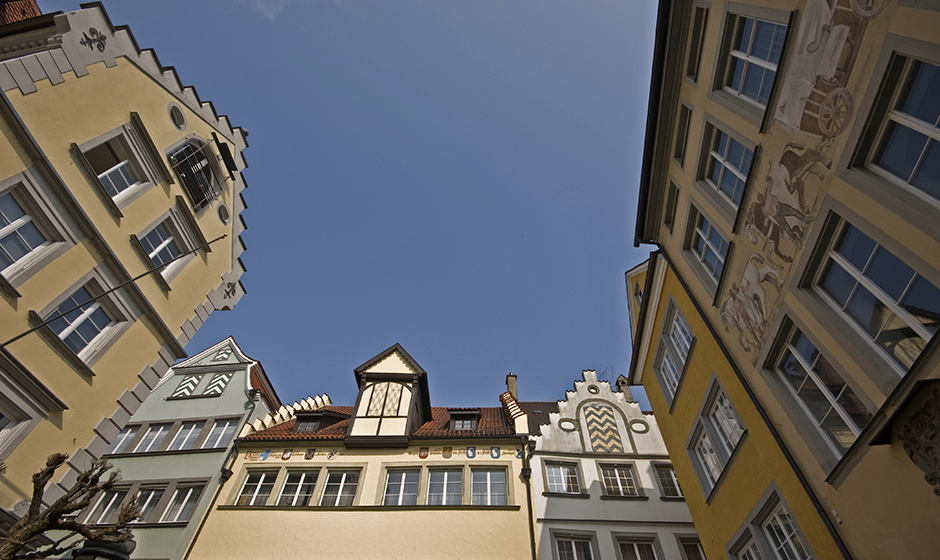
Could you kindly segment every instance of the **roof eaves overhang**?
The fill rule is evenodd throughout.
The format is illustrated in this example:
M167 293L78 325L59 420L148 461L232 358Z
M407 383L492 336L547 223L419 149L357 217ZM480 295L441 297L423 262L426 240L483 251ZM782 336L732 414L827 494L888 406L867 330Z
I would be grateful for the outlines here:
M668 141L672 136L677 105L682 82L682 57L684 53L690 14L690 0L660 0L656 27L645 138L640 179L634 246L656 242L663 197L654 195L665 187L665 172L668 167Z
M628 385L639 385L637 378L637 367L642 367L642 363L639 363L638 356L642 353L638 351L650 337L650 333L647 327L647 317L650 312L651 300L658 299L660 290L654 290L654 284L659 276L660 260L665 258L661 251L656 251L650 254L644 288L644 295L637 319L637 330L631 354L631 360L628 372Z

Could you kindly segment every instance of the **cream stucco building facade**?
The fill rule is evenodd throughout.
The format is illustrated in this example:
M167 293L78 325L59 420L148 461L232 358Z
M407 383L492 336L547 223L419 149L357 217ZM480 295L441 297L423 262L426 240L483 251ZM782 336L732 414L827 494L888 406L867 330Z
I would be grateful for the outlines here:
M0 528L23 512L31 492L31 475L52 452L70 453L69 468L46 489L45 502L61 496L88 462L104 453L170 366L186 355L184 347L212 312L231 308L243 297L241 243L245 159L240 156L248 136L182 82L173 69L163 67L152 50L140 49L128 27L115 26L97 2L75 12L40 15L0 27L0 309L0 458L8 467L0 482Z

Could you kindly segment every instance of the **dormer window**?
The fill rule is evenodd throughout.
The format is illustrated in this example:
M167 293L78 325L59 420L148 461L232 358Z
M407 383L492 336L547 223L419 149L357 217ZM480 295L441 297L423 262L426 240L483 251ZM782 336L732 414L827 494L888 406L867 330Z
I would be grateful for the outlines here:
M479 410L450 410L449 412L451 417L450 428L451 431L471 431L476 429L479 421Z
M298 414L295 424L291 430L295 432L316 432L344 420L348 419L348 415L328 410L323 410L312 413Z

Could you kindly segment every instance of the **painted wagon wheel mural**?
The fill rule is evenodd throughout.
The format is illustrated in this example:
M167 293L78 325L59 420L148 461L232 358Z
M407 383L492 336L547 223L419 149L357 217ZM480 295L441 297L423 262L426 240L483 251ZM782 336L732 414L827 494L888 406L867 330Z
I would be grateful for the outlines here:
M838 135L845 130L850 121L853 114L854 106L854 101L850 92L845 88L840 87L832 90L825 98L820 105L818 120L820 128L826 137L832 138Z

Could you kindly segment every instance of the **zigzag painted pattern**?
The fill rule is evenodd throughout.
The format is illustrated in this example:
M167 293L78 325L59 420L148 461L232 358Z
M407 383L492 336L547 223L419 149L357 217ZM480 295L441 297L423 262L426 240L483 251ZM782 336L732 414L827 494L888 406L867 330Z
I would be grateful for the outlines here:
M594 404L585 407L584 412L592 447L595 452L625 452L620 436L615 416L610 406Z
M234 373L221 373L214 376L204 391L202 395L221 394L229 381L232 377Z
M202 377L202 375L187 375L170 397L186 397L191 396Z

